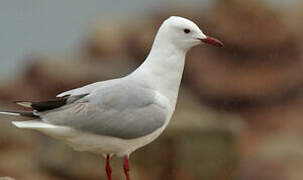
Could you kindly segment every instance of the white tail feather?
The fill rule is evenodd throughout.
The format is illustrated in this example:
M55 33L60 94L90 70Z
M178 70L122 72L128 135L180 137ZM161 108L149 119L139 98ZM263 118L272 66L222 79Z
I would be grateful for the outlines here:
M7 115L16 116L20 116L20 113L14 112L12 112L0 111L0 114Z
M29 120L31 121L12 121L12 124L19 128L28 128L32 129L41 128L53 128L57 127L57 126L50 124L39 121L33 120Z
M59 126L50 124L40 121L35 120L32 120L28 121L12 121L12 124L19 128L37 130L46 134L47 135L57 138L62 138L71 136L75 135L75 132L73 128L63 126Z

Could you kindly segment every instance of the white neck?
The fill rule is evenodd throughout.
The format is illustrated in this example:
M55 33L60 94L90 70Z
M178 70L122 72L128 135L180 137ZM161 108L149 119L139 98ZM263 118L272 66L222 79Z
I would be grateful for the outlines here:
M149 54L144 63L135 70L130 76L135 78L139 80L143 85L147 84L147 86L156 90L168 98L172 106L175 107L179 89L184 67L185 61L186 50L182 50L181 48L177 48L173 43L167 41L165 38L161 37L161 27L156 37L151 50Z

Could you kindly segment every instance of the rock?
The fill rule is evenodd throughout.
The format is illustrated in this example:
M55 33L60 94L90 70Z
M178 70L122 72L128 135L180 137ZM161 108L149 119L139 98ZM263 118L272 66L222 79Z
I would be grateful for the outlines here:
M225 43L225 47L221 49L208 47L196 47L189 55L185 75L188 82L196 91L204 101L221 108L236 108L246 106L256 106L264 104L270 104L284 99L296 94L303 84L303 77L301 76L303 69L303 62L299 42L293 39L299 39L298 34L291 28L286 25L277 12L263 4L253 1L243 2L239 0L223 1L219 1L203 24L212 30L212 36L218 37ZM229 9L233 9L232 13Z

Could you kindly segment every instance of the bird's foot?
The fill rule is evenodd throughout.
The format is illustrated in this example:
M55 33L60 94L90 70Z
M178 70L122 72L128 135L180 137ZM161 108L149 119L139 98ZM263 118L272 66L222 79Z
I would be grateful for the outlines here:
M107 155L106 158L106 168L105 169L107 174L107 178L108 180L112 180L112 175L111 177L112 169L110 163L110 157L111 159L110 155Z
M130 169L129 162L129 157L127 156L124 157L124 162L123 166L125 175L126 176L126 180L130 180L130 176L129 173Z

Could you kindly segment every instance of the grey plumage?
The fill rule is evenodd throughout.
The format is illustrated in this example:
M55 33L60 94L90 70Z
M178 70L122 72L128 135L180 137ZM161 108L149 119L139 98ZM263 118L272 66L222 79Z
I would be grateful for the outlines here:
M223 45L218 40L206 36L194 22L181 17L170 17L161 25L156 36L150 52L143 64L130 74L122 78L106 81L98 82L64 92L56 96L64 99L37 103L25 102L19 102L20 105L32 108L34 115L39 116L40 120L24 121L13 121L12 123L19 128L32 129L40 131L48 135L62 140L75 149L81 151L87 151L99 154L107 155L107 157L114 155L125 157L125 167L128 167L128 158L131 153L155 140L163 131L167 126L175 109L187 51L192 47L203 42L215 45ZM20 116L18 113L14 113L4 112L3 114ZM124 168L127 179L129 179L128 168ZM190 33L184 33L183 29L189 29ZM84 94L88 94L80 98L76 96ZM110 175L108 171L109 180Z
M133 83L115 83L109 86L101 87L75 102L50 111L41 112L36 114L41 117L42 120L51 124L67 126L100 135L111 136L126 139L138 138L153 132L162 126L167 118L167 109L159 104L156 100L154 91L150 89L139 86L132 82Z
M90 89L84 94L79 94L78 91L81 91L81 88L70 91L62 97L53 100L37 102L18 101L17 104L34 110L33 111L23 112L3 112L3 114L24 116L29 117L40 118L42 121L50 124L70 127L87 132L99 135L115 137L125 139L130 139L142 137L151 133L163 126L168 117L168 109L156 99L156 92L151 88L143 86L129 79L128 81L120 81L123 79L118 79L114 80L111 80L106 83L98 83L98 89Z

